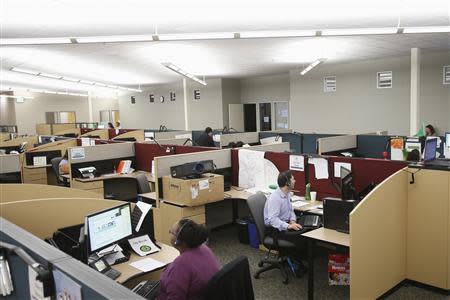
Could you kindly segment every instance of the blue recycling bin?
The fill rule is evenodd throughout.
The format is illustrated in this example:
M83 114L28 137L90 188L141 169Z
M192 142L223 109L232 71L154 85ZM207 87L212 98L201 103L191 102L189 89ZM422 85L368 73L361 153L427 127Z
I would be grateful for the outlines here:
M256 224L251 220L248 223L248 228L249 242L250 246L256 249L259 249L259 245L260 243L257 230Z

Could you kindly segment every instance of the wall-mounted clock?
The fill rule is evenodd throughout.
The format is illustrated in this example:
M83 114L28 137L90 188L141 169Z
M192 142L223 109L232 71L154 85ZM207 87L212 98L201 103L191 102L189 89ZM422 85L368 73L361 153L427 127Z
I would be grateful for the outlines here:
M163 103L165 99L164 100L164 96L160 96L159 100L160 100L161 103Z

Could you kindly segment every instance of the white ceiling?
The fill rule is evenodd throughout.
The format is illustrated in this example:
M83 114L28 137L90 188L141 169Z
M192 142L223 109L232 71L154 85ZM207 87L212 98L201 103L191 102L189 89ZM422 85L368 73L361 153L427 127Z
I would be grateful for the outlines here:
M51 45L1 46L0 53L2 62L0 79L3 86L24 86L85 91L94 89L83 85L16 73L9 71L12 66L106 83L133 86L174 82L182 77L161 66L161 62L171 62L197 76L238 78L285 72L308 64L318 58L326 57L329 64L380 58L390 56L409 55L411 47L418 47L428 51L450 50L450 37L448 33L432 34L406 34L367 36L211 40L160 42L143 42ZM69 37L145 34L162 33L235 32L265 30L390 27L405 26L450 26L450 1L387 1L337 1L333 0L311 1L211 1L159 0L153 1L93 0L0 0L1 38Z

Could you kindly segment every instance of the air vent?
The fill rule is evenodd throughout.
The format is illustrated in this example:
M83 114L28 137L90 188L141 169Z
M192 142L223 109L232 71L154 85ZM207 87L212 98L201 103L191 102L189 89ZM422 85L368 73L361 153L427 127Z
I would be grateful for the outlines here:
M450 84L450 65L448 66L444 66L443 69L443 84Z
M335 92L336 90L336 76L325 76L324 79L324 92Z
M381 89L382 88L392 88L392 71L385 71L381 72L378 72L377 75L377 88Z

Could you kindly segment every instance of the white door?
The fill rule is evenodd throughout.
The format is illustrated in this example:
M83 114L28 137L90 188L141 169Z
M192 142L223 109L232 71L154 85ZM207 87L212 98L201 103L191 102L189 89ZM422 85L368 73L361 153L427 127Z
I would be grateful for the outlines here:
M244 108L243 104L229 104L229 128L232 128L240 132L244 132Z

